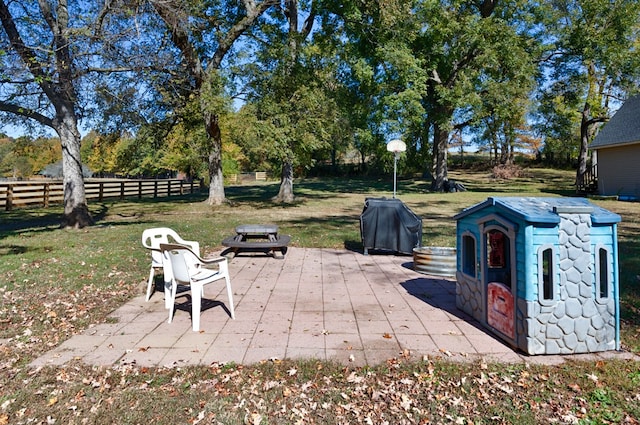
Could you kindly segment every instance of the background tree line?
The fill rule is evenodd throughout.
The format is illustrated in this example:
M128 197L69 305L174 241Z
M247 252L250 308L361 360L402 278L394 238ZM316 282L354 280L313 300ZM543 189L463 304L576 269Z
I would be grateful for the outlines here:
M510 165L518 149L529 149L542 161L558 166L575 166L578 177L588 166L587 146L599 127L627 97L638 92L640 7L636 0L560 0L546 3L529 0L216 0L116 0L112 1L26 0L0 0L0 74L0 122L18 126L37 136L38 129L49 128L55 132L65 179L65 225L79 227L92 223L84 196L82 163L97 173L154 177L173 170L208 181L210 205L224 202L224 175L246 170L268 170L281 176L281 187L275 201L290 202L294 199L293 178L319 169L319 165L352 163L358 173L381 171L391 163L384 142L400 136L408 145L403 171L432 174L432 191L446 188L450 149L473 144L490 153L491 162ZM41 138L0 139L2 174L12 176L36 170L49 154ZM80 125L92 131L81 140Z

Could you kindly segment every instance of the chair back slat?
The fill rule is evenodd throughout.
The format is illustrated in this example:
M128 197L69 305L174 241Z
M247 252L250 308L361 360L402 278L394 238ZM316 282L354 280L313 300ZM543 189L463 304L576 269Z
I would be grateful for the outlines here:
M189 284L190 282L189 268L186 260L184 251L177 249L174 249L165 251L171 264L171 270L173 274L175 280L183 284Z

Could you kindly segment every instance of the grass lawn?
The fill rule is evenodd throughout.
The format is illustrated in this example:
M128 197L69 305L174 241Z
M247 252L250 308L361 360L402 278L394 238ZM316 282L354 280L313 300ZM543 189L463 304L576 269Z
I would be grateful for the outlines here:
M292 236L291 246L361 249L359 219L365 197L392 196L392 180L386 179L311 179L295 182L296 204L275 206L269 199L277 193L278 183L234 186L225 189L230 204L211 208L204 203L206 196L89 204L97 225L78 231L58 229L61 208L17 210L0 214L0 425L41 423L78 424L204 423L208 424L445 423L463 424L550 423L600 424L609 423L640 424L640 363L631 361L569 362L559 366L467 364L430 360L410 361L400 356L381 365L359 368L318 361L275 361L251 366L227 364L182 368L91 367L75 362L61 368L30 369L27 363L90 325L105 321L110 312L144 290L149 266L148 253L141 247L140 236L145 227L170 226L185 238L200 241L204 253L220 253L222 238L231 235L236 224L272 222ZM573 172L531 168L526 177L499 182L484 172L452 172L450 177L467 186L467 193L428 193L429 181L399 179L398 196L423 219L423 245L455 246L455 213L490 196L573 196ZM623 348L640 354L640 203L597 200L592 201L623 216L619 228L619 253Z

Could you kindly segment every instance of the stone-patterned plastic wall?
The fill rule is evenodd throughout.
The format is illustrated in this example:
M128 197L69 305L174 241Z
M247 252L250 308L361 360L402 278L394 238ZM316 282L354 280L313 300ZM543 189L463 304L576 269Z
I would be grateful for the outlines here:
M457 272L456 277L456 307L468 314L478 321L484 324L484 310L481 304L483 298L481 284L479 280L470 278L461 272Z
M519 299L517 303L517 322L518 346L530 354L567 354L605 351L615 349L615 302L613 296L597 300L594 287L595 269L590 232L592 224L590 214L560 214L561 220L559 228L560 277L558 294L559 298L555 304L542 307L538 302Z

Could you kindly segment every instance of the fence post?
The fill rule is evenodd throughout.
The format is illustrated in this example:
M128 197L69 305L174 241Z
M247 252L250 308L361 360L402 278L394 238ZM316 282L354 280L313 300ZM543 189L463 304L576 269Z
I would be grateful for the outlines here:
M99 191L98 198L99 202L101 202L103 201L104 191L104 182L100 181L99 184Z
M157 198L158 196L158 181L156 178L154 181L154 198Z
M11 211L12 209L13 195L13 185L9 184L7 188L6 202L6 206L5 207L6 211Z
M142 199L142 180L139 180L138 185L138 199Z
M124 200L125 196L125 182L123 181L121 181L121 188L120 199L123 200Z
M171 181L172 183L171 179L168 179L167 182L167 196L170 197L171 195Z
M184 181L182 180L180 180L180 186L179 193L180 195L184 195L184 191L183 186Z
M50 188L50 184L48 183L44 183L44 189L43 187L44 196L43 203L43 207L46 208L49 206Z

